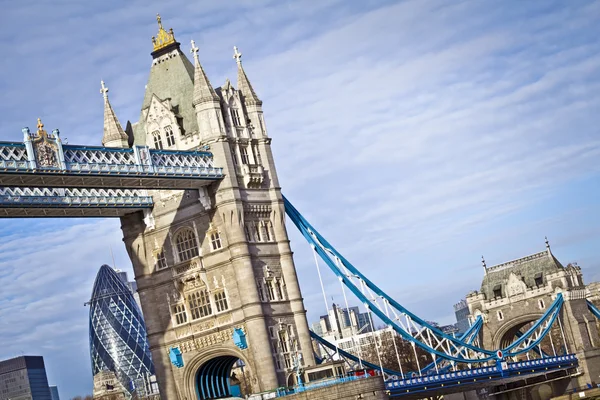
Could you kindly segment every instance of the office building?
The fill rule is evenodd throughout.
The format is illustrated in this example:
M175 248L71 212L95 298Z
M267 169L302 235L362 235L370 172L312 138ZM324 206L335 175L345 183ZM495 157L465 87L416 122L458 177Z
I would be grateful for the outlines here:
M37 400L52 400L47 378L43 357L39 356L22 356L0 362L0 399Z

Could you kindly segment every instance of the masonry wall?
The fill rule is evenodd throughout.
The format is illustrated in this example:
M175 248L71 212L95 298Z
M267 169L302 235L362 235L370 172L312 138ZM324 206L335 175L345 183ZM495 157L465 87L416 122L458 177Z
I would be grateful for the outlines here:
M286 396L286 399L295 400L349 400L364 399L379 400L390 399L386 392L383 380L380 376L376 376L335 385L328 387L308 391L292 395Z

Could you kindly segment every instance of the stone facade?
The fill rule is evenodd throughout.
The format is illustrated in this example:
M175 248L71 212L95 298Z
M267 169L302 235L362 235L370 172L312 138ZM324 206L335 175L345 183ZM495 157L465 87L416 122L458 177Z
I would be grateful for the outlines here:
M574 385L595 381L600 375L600 339L595 318L587 308L586 298L597 284L591 284L586 289L580 267L575 264L570 264L565 267L554 257L547 242L546 250L535 254L488 268L484 263L485 275L480 290L469 293L466 298L472 320L478 316L482 316L484 320L481 336L483 347L487 349L503 349L515 340L519 332L543 315L558 293L562 293L565 301L558 320L562 326L555 330L558 339L555 348L562 346L563 331L567 344L567 352L577 354L583 374Z
M376 376L338 384L295 394L284 397L290 400L311 400L315 399L324 400L352 400L361 399L382 400L389 399L383 380L380 376Z
M315 364L303 303L285 225L285 212L262 110L262 102L257 98L243 69L237 48L238 91L228 80L221 88L213 89L199 61L198 50L192 42L194 65L184 55L171 30L168 34L160 25L159 38L155 42L152 65L139 121L126 129L130 141L137 145L174 150L208 150L213 153L215 164L224 169L225 178L209 187L182 191L151 191L155 205L151 214L129 214L121 219L124 241L134 269L162 399L195 399L197 372L209 361L217 357L237 357L246 364L245 376L253 392L268 390L290 383L287 378L293 375L294 360L299 359L306 365ZM180 350L184 365L179 368L171 363L168 353L172 347ZM233 332L237 329L244 333L248 347L234 343Z

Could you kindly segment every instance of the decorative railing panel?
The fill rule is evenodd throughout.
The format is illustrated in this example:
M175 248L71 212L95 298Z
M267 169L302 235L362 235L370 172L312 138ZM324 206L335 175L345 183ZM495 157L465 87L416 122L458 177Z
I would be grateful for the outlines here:
M152 207L153 203L152 197L148 195L145 190L115 189L45 188L0 187L0 207L57 207L74 206L97 207L126 207L147 208Z

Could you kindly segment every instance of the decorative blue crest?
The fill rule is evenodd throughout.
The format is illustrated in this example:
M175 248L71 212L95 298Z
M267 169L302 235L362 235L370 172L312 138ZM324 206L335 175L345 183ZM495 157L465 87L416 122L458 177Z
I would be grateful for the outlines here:
M233 340L235 345L242 350L247 349L248 346L247 343L246 335L245 334L241 328L235 328L233 334Z
M172 364L178 368L182 368L184 365L183 357L179 348L175 347L171 347L169 351L169 356Z

